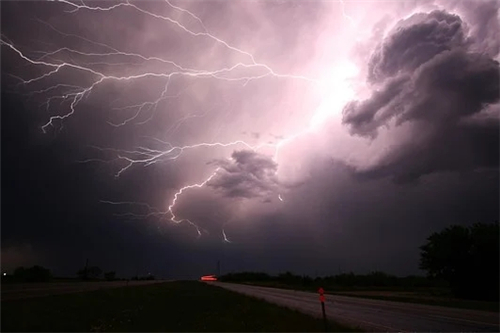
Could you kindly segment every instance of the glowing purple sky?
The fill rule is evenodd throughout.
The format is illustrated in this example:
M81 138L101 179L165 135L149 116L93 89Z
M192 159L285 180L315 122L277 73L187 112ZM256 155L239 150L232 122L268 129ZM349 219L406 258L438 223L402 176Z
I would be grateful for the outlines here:
M119 256L124 251L141 252L140 261L159 270L165 261L185 275L198 274L210 268L215 257L223 256L231 269L287 269L309 273L326 266L322 271L383 269L402 274L416 272L418 247L431 232L452 223L466 223L498 218L498 152L499 86L497 1L343 1L322 2L276 1L198 1L60 2L7 2L2 9L2 100L6 112L13 112L19 102L27 116L23 137L11 129L6 146L13 160L24 149L49 149L51 153L24 158L34 163L44 160L42 168L30 164L37 176L16 186L29 188L37 178L46 180L53 202L40 203L37 192L28 199L44 207L56 204L61 196L77 208L56 213L50 228L28 216L15 221L3 219L2 255L10 265L40 260L58 268L70 259L59 253L62 247L79 256L92 256L104 266L113 263L125 272L131 269ZM72 215L85 236L68 232L68 215ZM52 228L62 234L56 243L40 236ZM13 195L12 213L23 203L19 196ZM53 190L53 182L66 183L64 190ZM99 244L94 252L87 250L90 239ZM113 241L102 240L103 229Z

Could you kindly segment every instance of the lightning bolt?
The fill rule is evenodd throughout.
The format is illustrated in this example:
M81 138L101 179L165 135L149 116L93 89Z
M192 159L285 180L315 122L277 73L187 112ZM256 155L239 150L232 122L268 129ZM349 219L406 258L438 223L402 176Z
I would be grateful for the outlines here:
M194 225L194 223L193 222L186 219L178 219L175 215L173 211L175 205L179 197L184 191L195 188L200 188L204 186L212 179L215 177L219 168L217 168L207 179L200 183L193 184L185 186L178 190L174 195L174 197L171 203L168 208L168 212L169 212L171 216L170 220L173 222L178 223L185 221L189 223Z
M227 236L224 229L222 229L223 241L227 243L232 243L227 237Z
M193 18L198 22L199 22L202 27L204 31L204 32L208 33L208 29L205 26L201 19L189 11L183 8L173 5L169 0L165 0L168 5L173 8L183 13L185 13Z
M76 13L80 11L101 12L111 12L121 8L128 8L151 19L160 20L195 38L206 38L247 59L247 62L239 62L231 66L212 70L185 67L171 60L121 50L110 45L77 35L67 33L42 20L37 21L60 36L77 39L101 50L90 53L70 47L61 47L46 51L30 50L30 56L5 36L0 37L0 45L15 53L27 63L45 69L43 74L29 78L16 77L19 81L18 86L26 89L37 84L42 84L49 79L56 79L61 75L63 70L72 70L90 83L78 85L66 83L59 83L44 89L32 91L29 96L48 95L47 99L39 106L49 111L57 101L59 105L68 104L68 112L50 116L47 122L40 127L45 134L50 127L60 126L77 111L78 105L105 82L135 82L147 79L154 79L162 82L163 89L156 99L136 104L114 107L114 111L132 110L134 114L119 121L108 121L109 126L118 128L129 124L144 125L153 119L161 102L169 98L175 98L182 94L168 94L173 79L180 77L191 79L208 79L247 84L251 81L271 77L278 79L301 80L313 84L321 84L320 80L301 75L278 73L268 65L257 61L254 55L227 42L211 33L200 18L188 10L172 4L169 0L165 0L166 5L174 10L193 18L201 28L201 32L192 30L171 17L154 13L128 1L129 0L105 7L88 5L83 2L77 3L65 0L47 0L61 3L68 7L67 13ZM113 162L125 164L114 175L118 177L134 166L150 166L158 163L175 161L187 150L241 146L255 151L267 146L274 149L273 160L278 162L279 149L311 130L310 126L304 130L282 139L275 144L265 143L254 145L242 140L227 142L204 142L181 146L177 146L157 138L151 138L157 143L164 145L164 149L156 149L149 146L139 146L132 150L128 150L94 146L90 147L109 157L105 158L92 158L80 161L80 163L99 162ZM199 237L206 231L189 219L178 217L175 212L175 208L181 196L190 190L202 188L217 175L220 167L214 170L206 179L197 183L185 185L176 192L166 210L162 210L145 203L133 202L117 202L104 200L100 203L116 206L127 206L142 210L140 213L129 212L116 215L130 218L143 219L153 217L167 220L176 224L187 223L195 228ZM97 69L103 64L109 67L121 65L137 65L137 61L160 64L162 70L142 72L131 75L119 75L108 73L109 69ZM167 134L174 132L187 120L198 115L191 114L177 121L167 130ZM352 18L345 14L343 1L341 1L343 15L353 23ZM241 70L254 71L255 75L241 74ZM106 59L125 59L127 62L111 62ZM230 243L223 228L222 230L224 241ZM69 61L60 60L63 55L73 60ZM278 200L283 201L282 195L278 193ZM146 119L141 120L145 113L149 114Z
M220 147L227 147L241 145L254 151L270 144L261 144L256 146L252 146L244 141L239 140L226 143L219 142L209 143L204 142L192 145L182 146L172 146L167 142L156 139L158 141L170 146L170 148L163 150L158 150L145 147L139 147L135 150L126 150L111 148L105 148L94 146L90 147L103 152L110 152L116 155L115 160L125 161L126 165L120 169L115 175L115 177L119 177L124 172L134 165L138 165L149 166L160 162L176 160L184 151L197 148ZM95 161L95 159L81 160L80 163L85 163Z
M343 17L350 21L351 25L351 26L355 26L355 22L353 18L346 13L345 8L345 4L343 0L339 0L339 1L341 5L342 13Z

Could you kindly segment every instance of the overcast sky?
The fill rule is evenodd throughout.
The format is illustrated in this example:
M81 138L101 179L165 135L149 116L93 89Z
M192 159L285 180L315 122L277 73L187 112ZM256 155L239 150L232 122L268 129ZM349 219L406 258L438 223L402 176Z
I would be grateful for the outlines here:
M255 270L276 273L287 270L302 274L335 274L341 271L365 273L376 269L399 275L423 273L418 270L419 246L434 232L452 224L470 225L499 219L499 34L497 1L172 1L129 2L63 1L3 1L1 16L2 126L2 270L11 270L20 265L42 264L58 275L72 275L88 261L122 276L151 273L168 278L191 278L214 272L220 259L223 271Z

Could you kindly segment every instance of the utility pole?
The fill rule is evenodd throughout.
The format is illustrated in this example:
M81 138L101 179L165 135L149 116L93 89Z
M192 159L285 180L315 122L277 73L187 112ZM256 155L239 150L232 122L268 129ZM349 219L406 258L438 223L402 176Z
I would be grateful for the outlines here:
M220 262L220 260L218 260L217 263L217 276L219 277L221 273Z
M88 259L87 257L85 266L84 271L84 280L87 280L88 276Z

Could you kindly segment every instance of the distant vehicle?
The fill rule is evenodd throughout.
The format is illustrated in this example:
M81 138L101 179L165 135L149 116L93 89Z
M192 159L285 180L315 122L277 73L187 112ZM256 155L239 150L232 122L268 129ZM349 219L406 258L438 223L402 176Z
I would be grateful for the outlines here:
M217 277L214 275L205 275L207 276L202 276L201 279L201 281L217 281Z

